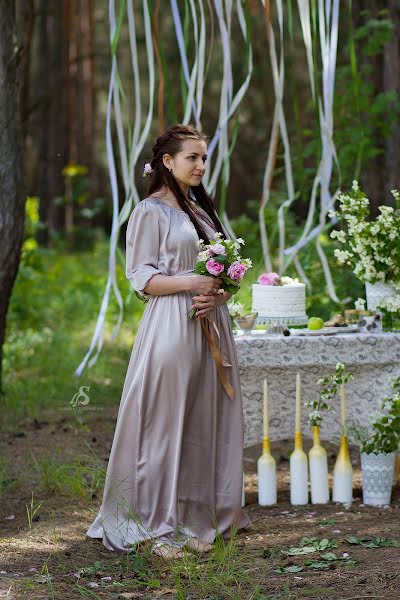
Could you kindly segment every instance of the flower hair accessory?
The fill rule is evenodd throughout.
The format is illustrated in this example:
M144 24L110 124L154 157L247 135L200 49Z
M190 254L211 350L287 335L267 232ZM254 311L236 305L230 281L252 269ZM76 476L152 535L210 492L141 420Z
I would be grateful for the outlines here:
M145 177L150 176L153 172L153 168L152 168L150 163L145 163L143 173L143 177Z

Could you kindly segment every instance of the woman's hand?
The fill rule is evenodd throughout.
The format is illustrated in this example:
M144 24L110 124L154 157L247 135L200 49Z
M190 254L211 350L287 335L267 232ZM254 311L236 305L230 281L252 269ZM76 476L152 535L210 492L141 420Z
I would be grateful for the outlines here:
M197 275L191 275L189 278L189 289L199 296L206 296L214 294L219 290L222 284L222 279L213 276Z
M196 309L196 317L201 318L205 317L211 311L225 303L232 295L228 293L223 290L219 290L218 292L212 295L199 295L193 297L194 304L193 304L192 308Z

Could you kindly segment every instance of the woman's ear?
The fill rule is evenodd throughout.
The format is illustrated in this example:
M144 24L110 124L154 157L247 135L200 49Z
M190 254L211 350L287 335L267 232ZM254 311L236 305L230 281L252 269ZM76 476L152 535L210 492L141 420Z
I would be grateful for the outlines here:
M173 166L172 161L173 160L171 156L171 155L167 154L164 154L162 158L164 166L170 171L171 171Z

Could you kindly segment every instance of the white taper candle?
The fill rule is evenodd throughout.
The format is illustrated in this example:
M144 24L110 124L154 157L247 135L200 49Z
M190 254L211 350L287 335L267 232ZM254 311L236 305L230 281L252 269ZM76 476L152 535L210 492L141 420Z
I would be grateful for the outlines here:
M263 399L263 425L264 437L268 437L269 435L269 425L268 404L268 386L267 379L264 379L264 385L263 392L264 390Z
M301 432L301 381L300 374L301 373L297 372L296 381L296 406L295 427L295 431L297 432Z

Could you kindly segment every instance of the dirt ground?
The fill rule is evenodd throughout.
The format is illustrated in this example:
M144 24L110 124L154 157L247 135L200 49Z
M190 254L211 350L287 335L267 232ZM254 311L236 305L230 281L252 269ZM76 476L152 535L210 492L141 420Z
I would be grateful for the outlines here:
M43 415L41 421L19 423L17 429L3 428L1 439L1 455L8 469L3 486L0 515L0 598L23 598L29 600L92 598L190 599L201 600L206 598L192 590L180 597L169 575L168 566L158 562L149 564L157 573L159 585L147 588L132 575L132 562L127 562L126 553L110 553L97 541L86 537L85 533L95 515L101 499L101 490L86 501L61 494L40 491L36 461L56 454L64 462L73 461L77 455L90 456L94 451L105 468L110 450L115 422L115 414L105 408L100 414L87 413L79 420L63 413ZM243 573L260 581L261 593L248 599L313 599L358 600L369 598L400 600L400 547L392 544L400 541L400 487L398 483L394 486L391 507L373 508L363 506L358 452L351 452L355 473L354 501L351 507L331 504L320 506L291 507L289 500L289 485L288 458L292 448L292 442L272 443L272 451L277 461L278 477L278 504L272 508L258 507L257 500L256 466L260 446L245 450L246 510L252 522L251 529L237 533L237 544L243 559ZM284 553L291 549L323 541L328 540L327 549L310 555L301 554L292 556ZM42 503L29 528L26 505L31 505L33 491L33 506ZM245 590L239 597L232 586L230 595L207 596L210 600L220 598L247 598ZM336 448L327 445L330 467L332 471ZM329 560L329 553L336 556L337 560ZM292 571L279 573L288 567ZM307 542L304 537L316 539Z

